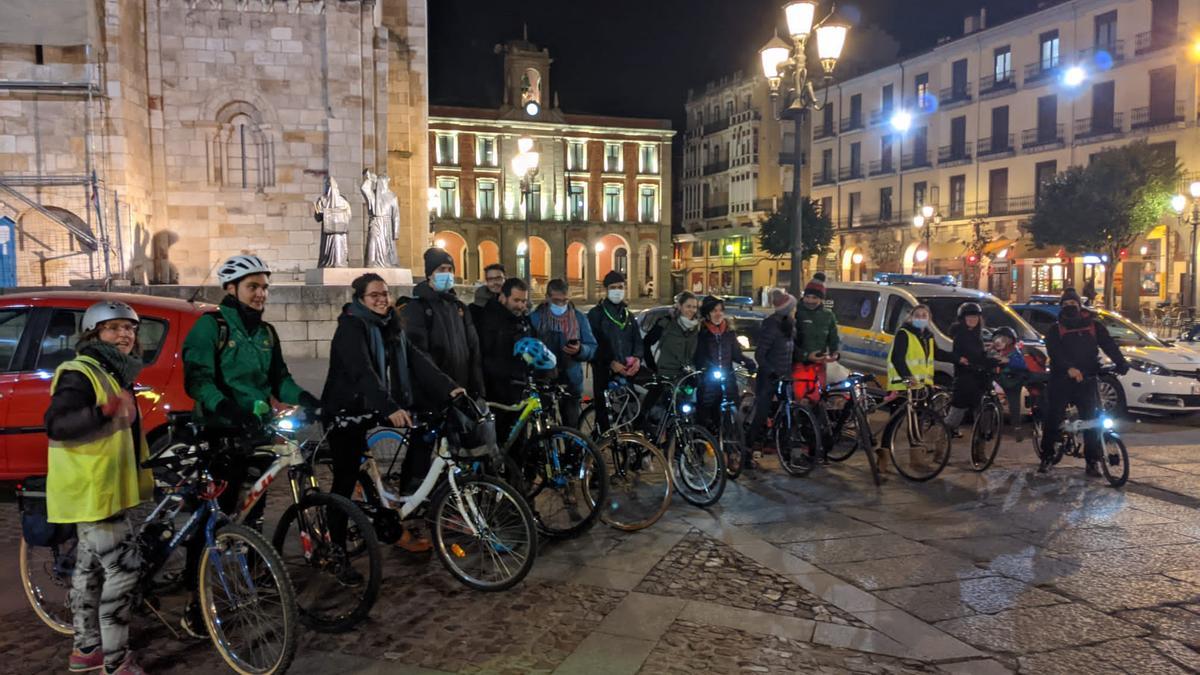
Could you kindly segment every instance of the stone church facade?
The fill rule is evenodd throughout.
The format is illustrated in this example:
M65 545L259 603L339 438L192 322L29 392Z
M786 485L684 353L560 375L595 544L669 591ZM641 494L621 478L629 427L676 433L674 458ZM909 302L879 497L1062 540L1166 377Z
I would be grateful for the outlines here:
M237 252L254 252L272 264L277 281L300 280L316 264L321 227L313 217L313 200L322 193L327 176L336 179L355 216L349 235L351 267L362 264L367 215L359 191L363 169L390 176L402 212L398 246L401 266L416 267L428 238L427 41L425 0L97 0L86 44L37 44L38 30L26 41L0 31L0 221L14 224L18 285L59 285L81 278L124 275L142 282L195 284L207 279L215 263ZM91 249L112 251L101 266ZM92 235L93 241L64 226L73 224Z

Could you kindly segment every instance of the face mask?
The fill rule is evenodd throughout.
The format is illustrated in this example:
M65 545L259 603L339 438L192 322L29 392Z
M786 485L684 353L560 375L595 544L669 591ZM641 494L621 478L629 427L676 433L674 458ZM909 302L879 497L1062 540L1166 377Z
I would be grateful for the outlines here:
M1080 314L1080 308L1074 305L1068 305L1062 307L1061 312L1064 317L1071 319L1078 318Z
M911 323L913 327L920 331L927 329L929 323L927 319L912 319Z
M550 306L550 310L553 315L557 317L563 316L567 311L569 307L565 304L563 305L559 305L551 303Z
M687 330L694 329L698 325L699 321L696 319L689 319L681 315L678 320L681 327Z
M622 303L625 297L625 291L622 289L614 289L616 288L607 290L607 299L613 304L618 304Z
M441 292L449 291L454 288L454 272L436 272L433 276L432 285L435 290Z

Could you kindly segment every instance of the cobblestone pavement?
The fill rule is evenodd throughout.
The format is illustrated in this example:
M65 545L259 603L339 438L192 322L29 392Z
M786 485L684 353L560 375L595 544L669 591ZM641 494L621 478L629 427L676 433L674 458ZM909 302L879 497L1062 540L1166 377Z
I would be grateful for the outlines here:
M1005 444L996 467L981 475L964 466L961 449L940 478L918 486L892 476L878 490L868 481L864 457L819 469L806 479L790 478L770 466L731 485L719 505L706 512L678 502L661 522L639 533L622 533L600 526L576 540L546 543L529 579L511 591L489 595L461 587L431 556L386 551L384 592L366 624L340 636L306 632L293 672L669 673L729 672L974 673L1180 673L1200 670L1200 449L1184 444L1133 447L1133 480L1121 491L1083 477L1082 467L1065 463L1046 476L1035 474L1028 445ZM64 667L70 641L45 629L24 606L14 573L0 580L0 654L0 674L46 672ZM224 667L208 643L179 641L151 616L139 616L134 623L135 642L150 672L218 672ZM16 509L0 503L0 563L15 571ZM184 599L166 597L163 612L174 623ZM1155 434L1131 435L1140 443L1153 442ZM1179 440L1173 431L1156 438Z

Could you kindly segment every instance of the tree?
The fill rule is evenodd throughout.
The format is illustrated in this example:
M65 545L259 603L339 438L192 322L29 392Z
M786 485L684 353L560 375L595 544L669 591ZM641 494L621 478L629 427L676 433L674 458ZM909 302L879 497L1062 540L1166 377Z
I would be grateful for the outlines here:
M867 241L867 247L874 272L902 271L900 265L903 253L903 245L896 237L894 228L880 228L871 233Z
M1105 150L1097 154L1087 167L1070 167L1042 187L1036 210L1029 227L1036 246L1058 245L1072 251L1095 251L1107 254L1109 262L1105 267L1105 304L1113 307L1115 266L1119 260L1120 251L1127 248L1140 236L1155 226L1169 207L1171 198L1181 180L1182 169L1171 153L1141 141L1127 146Z
M794 239L794 228L792 224L792 216L794 209L790 198L784 198L781 202L779 210L773 213L761 224L760 239L760 249L774 257L791 256ZM803 205L802 240L805 259L818 255L824 255L829 252L833 233L832 224L827 214L820 213L817 203L812 200L805 200Z

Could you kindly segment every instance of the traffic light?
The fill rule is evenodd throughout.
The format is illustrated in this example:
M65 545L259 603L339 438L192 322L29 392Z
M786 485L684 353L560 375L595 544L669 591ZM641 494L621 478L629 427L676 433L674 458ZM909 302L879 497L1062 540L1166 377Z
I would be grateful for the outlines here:
M967 255L966 259L967 263L973 265L979 263L979 257L977 253L972 252Z

